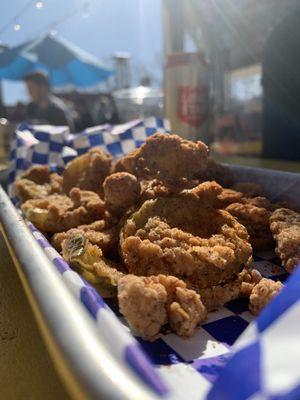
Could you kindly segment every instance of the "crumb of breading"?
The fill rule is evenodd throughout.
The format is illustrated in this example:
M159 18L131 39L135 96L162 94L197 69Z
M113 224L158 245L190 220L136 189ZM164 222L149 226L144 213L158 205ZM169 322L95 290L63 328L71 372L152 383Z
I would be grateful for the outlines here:
M253 315L257 315L261 312L266 305L280 292L284 285L280 281L276 282L270 279L262 278L259 283L255 285L250 296L250 302L249 309Z
M239 275L239 276L242 280L241 285L240 296L243 297L249 297L251 294L254 287L254 286L258 284L262 278L262 276L258 270L249 268L250 269L244 269Z

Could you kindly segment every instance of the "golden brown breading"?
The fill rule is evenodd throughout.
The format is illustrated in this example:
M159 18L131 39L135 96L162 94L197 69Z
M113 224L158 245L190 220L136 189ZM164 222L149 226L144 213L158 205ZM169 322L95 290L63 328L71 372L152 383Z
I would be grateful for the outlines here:
M117 270L120 266L119 264L104 257L102 251L98 246L91 243L80 233L74 233L62 242L62 253L65 260L83 277L88 281L93 284L103 297L117 297L117 284L119 279L124 276L124 272Z
M254 197L259 197L265 196L265 191L262 185L252 182L240 182L242 183L237 183L232 186L231 189L236 191L241 192L247 197L249 198Z
M141 194L139 200L140 204L149 199L154 199L158 197L170 197L176 195L178 195L181 191L186 190L193 188L198 184L198 180L191 180L183 179L175 184L168 182L164 182L160 180L156 179L150 180L141 180L140 185L141 183Z
M229 281L251 260L252 250L248 240L247 230L228 213L222 210L217 210L211 207L204 207L198 199L189 196L185 197L160 198L155 200L149 200L127 220L121 232L121 253L124 261L130 273L147 276L162 273L166 275L174 275L199 288L203 288Z
M27 179L40 185L44 184L49 182L50 172L50 168L46 165L33 165L26 171L22 174L21 174L19 178L22 179Z
M113 213L119 215L123 214L126 210L135 204L140 194L140 185L136 177L130 173L124 172L120 172L109 175L104 181L103 186L104 192L104 196L108 209Z
M17 196L22 203L30 199L37 199L44 198L51 194L56 193L62 193L62 177L55 173L50 173L50 170L48 166L34 165L27 171L18 177L14 184L14 188Z
M77 187L83 190L93 191L102 194L102 185L104 180L109 174L111 170L112 156L99 148L92 148L86 153L77 157L68 163L63 173L63 189L67 194L73 187Z
M262 278L262 276L258 270L250 268L248 269L245 268L239 275L239 279L241 280L241 287L239 296L242 297L249 297L251 294L254 287L254 286L258 284Z
M212 311L219 308L229 301L234 300L240 297L249 297L251 293L253 288L262 278L261 274L257 270L245 268L241 273L230 282L212 286L204 289L198 289L193 286L188 286L188 287L197 291L200 295L202 302L208 311Z
M92 243L100 247L104 254L108 254L112 252L117 248L119 240L119 236L120 228L116 221L113 221L111 217L104 215L104 219L98 220L86 225L81 225L76 228L73 228L65 232L61 232L54 234L51 241L53 246L59 251L61 251L61 245L63 241L69 237L74 234L81 234Z
M199 199L200 202L204 205L214 206L219 203L218 196L222 193L223 189L219 184L214 181L210 181L208 182L204 182L196 186L189 190L185 190L181 192L181 196L194 196Z
M215 205L217 208L224 209L229 205L233 203L237 203L241 202L244 196L243 193L230 189L223 189L221 193L218 196L218 200L217 200Z
M292 272L295 267L300 261L300 213L295 211L283 208L279 208L273 212L270 218L270 228L276 243L276 252L281 259L282 263L284 267L288 272Z
M176 135L172 135L156 133L156 134L148 138L144 144L138 149L126 156L122 160L122 166L129 172L141 178L146 179L158 178L164 181L175 182L180 181L182 178L193 179L197 177L195 176L205 170L207 165L207 156L208 150L206 145L202 142L193 142L183 139Z
M260 205L267 205L263 200L265 198L255 198L257 199L261 199L261 201L251 202L251 200L247 201L244 203L234 203L229 205L226 209L229 213L235 217L240 223L246 227L250 237L250 242L254 250L264 250L273 248L274 243L273 240L269 225L269 219L271 214L269 210L264 207L260 207Z
M43 199L35 199L27 200L21 207L21 208L25 215L37 228L44 232L54 233L64 231L85 223L90 223L102 217L105 212L105 203L101 200L97 194L89 191L82 191L78 188L74 188L70 192L69 196L55 194Z
M249 309L252 314L256 315L260 314L263 309L280 291L284 285L280 281L276 282L270 279L262 278L257 285L255 285L250 296L250 302Z
M234 180L234 174L230 168L217 162L210 157L208 157L208 160L206 169L200 174L196 177L201 181L199 182L211 181L215 181L225 188L229 187L233 184Z
M166 276L162 275L147 277L139 277L132 275L127 275L118 281L118 297L120 310L136 333L146 339L154 339L158 334L162 326L169 322L171 329L179 335L185 337L190 337L193 333L198 323L202 322L206 318L207 312L200 299L200 296L192 290L186 288L186 284L173 276Z

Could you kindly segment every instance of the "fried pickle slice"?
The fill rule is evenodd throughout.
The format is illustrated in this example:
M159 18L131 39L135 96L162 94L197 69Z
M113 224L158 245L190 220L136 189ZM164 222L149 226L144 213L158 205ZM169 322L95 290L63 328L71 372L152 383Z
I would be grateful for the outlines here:
M111 170L112 156L101 149L96 147L91 149L86 153L77 157L68 163L63 173L63 189L67 194L73 187L77 187L83 190L93 191L102 195L102 185L105 178L109 175Z
M296 266L296 265L300 263L300 213L296 211L291 210L284 208L279 208L272 213L270 217L270 228L276 243L276 247L275 251L280 258L283 266L288 272L292 272Z
M147 277L139 277L132 275L126 275L118 281L118 298L120 310L127 320L129 324L136 334L142 337L146 340L152 340L156 338L162 326L169 323L171 329L180 336L184 337L188 337L192 336L198 323L204 321L207 315L207 312L201 301L200 296L195 292L187 288L184 282L173 276L168 276L162 275Z
M51 194L58 193L62 193L62 177L55 173L51 173L48 166L38 165L33 166L27 171L18 177L14 184L15 192L22 204L27 200L32 199L38 199L45 198Z
M90 223L102 217L105 212L105 203L101 200L97 194L89 191L82 191L77 188L75 188L70 191L69 197L65 195L54 194L42 199L31 199L26 201L21 207L24 214L36 227L38 229L44 232L53 233L64 231L85 223Z
M207 158L208 150L206 145L202 142L193 142L183 139L176 135L156 133L147 139L145 143L138 149L124 157L119 162L125 170L142 179L151 179L156 178L165 181L179 181L183 178L188 179L194 179L200 173L206 169L207 163Z
M63 257L70 265L74 269L89 282L93 284L103 297L116 297L118 280L124 276L124 272L117 270L121 267L116 263L104 257L101 249L97 246L92 244L81 233L74 233L62 242L62 253Z
M226 209L229 213L235 217L240 223L246 227L250 237L250 242L254 250L266 250L274 248L274 243L272 235L270 229L269 220L271 213L268 208L270 204L267 199L263 198L255 198L247 200L245 199L243 203L234 203L229 205Z
M203 288L229 281L251 261L252 251L251 246L248 242L249 237L245 227L240 224L237 220L224 210L218 210L211 207L206 207L196 198L188 196L184 197L161 198L146 201L141 208L130 216L121 231L121 254L129 272L133 274L146 276L162 274L176 276L189 284L194 284L199 288Z

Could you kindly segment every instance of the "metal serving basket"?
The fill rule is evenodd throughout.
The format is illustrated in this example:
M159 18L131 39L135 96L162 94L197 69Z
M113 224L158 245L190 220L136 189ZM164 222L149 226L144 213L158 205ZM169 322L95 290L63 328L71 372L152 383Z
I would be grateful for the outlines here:
M71 269L41 234L32 225L25 222L2 188L0 194L0 214L1 228L38 322L49 351L61 376L73 398L138 399L216 399L221 398L209 393L218 381L221 369L236 351L234 346L232 354L231 346L241 333L253 319L243 303L234 302L209 315L208 321L198 329L195 336L189 340L184 340L167 331L155 342L149 343L133 337L114 305L110 304L116 315L93 288ZM300 205L300 176L296 174L241 167L232 167L240 181L253 181L263 184L270 199L275 200L282 198ZM87 136L94 144L97 137L108 142L105 148L119 149L123 146L132 147L132 141L139 143L159 127L144 121L131 125L128 129L117 128L117 136L95 129L76 138L72 136L67 143L80 152L85 151L83 143L87 144ZM256 256L255 265L264 275L284 279L287 275L275 259L273 254L262 254ZM39 147L39 143L30 141L30 156L35 157L35 153L45 146ZM43 133L39 137L38 142L51 140ZM254 321L246 331L251 333L258 322ZM24 163L28 162L27 153L23 151ZM59 138L50 139L59 144ZM160 129L164 129L160 121ZM15 162L19 167L21 162ZM225 367L224 373L229 369Z

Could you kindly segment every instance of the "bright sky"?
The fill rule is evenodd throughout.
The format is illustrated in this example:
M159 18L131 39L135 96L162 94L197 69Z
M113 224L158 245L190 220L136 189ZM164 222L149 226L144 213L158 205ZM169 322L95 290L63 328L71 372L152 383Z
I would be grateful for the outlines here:
M132 70L133 82L137 83L140 77L149 71L155 77L155 83L159 83L161 78L162 42L161 0L90 0L89 16L85 19L81 12L54 28L53 24L71 13L88 1L82 0L45 0L43 9L36 9L34 0L31 7L16 21L21 25L21 29L17 32L13 30L14 23L0 35L1 41L9 46L13 46L51 30L56 29L59 35L94 55L105 62L110 62L112 56L115 52L124 51L131 53L132 57ZM0 29L10 21L16 14L30 0L7 0L1 10L0 17ZM26 99L26 92L23 84L13 84L5 82L3 86L4 100L8 103Z

